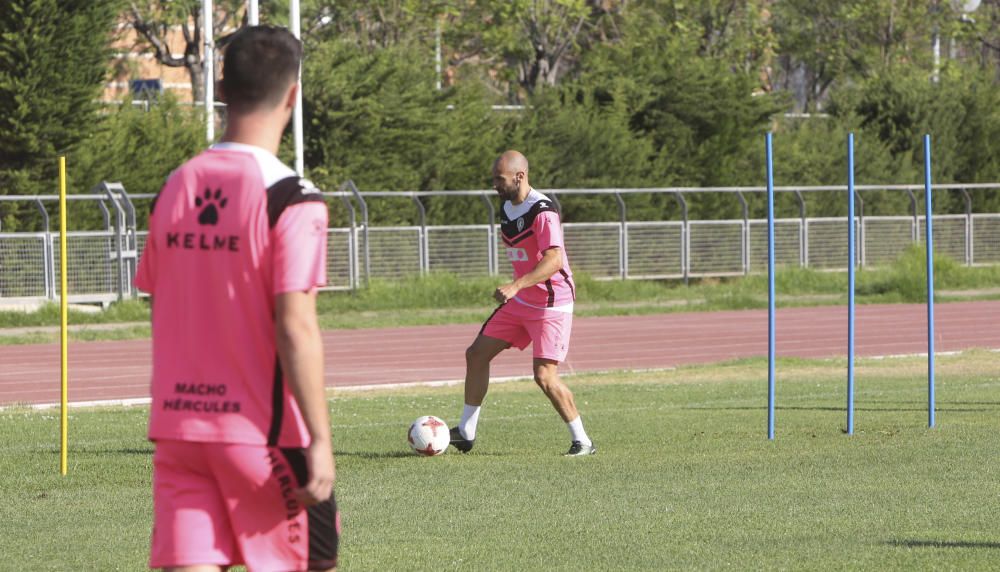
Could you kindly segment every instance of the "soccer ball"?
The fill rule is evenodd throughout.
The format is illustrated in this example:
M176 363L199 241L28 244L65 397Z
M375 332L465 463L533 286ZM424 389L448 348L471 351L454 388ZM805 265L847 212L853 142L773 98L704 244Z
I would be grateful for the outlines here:
M446 423L440 418L433 416L422 416L415 420L408 430L408 441L412 449L418 454L426 456L434 456L445 452L450 442L450 434Z

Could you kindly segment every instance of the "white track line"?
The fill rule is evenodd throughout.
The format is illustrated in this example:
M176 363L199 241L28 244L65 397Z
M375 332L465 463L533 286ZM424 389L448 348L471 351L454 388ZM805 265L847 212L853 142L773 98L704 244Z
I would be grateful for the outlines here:
M328 392L358 392L387 389L391 390L418 387L448 387L461 384L465 381L461 379L425 381L385 384L353 385L349 386L326 388ZM72 402L67 405L71 408L150 405L151 401L150 397L138 398L99 400ZM676 366L661 368L643 368L623 370L597 370L575 373L566 373L563 375L597 375L623 371L631 373L646 373L677 370ZM34 410L46 410L61 407L61 402L24 405L16 405L0 406L0 412L12 409L28 408ZM888 359L899 359L919 357L927 357L927 353L907 353L876 356L864 356L859 359L883 360ZM502 383L530 379L526 376L510 376L490 378L490 383ZM961 355L966 351L958 351L935 352L935 357L949 357ZM986 351L1000 353L1000 349L987 349ZM813 358L817 359L836 359L834 358Z
M68 403L69 408L115 406L126 406L147 405L151 403L151 398L145 397L143 398L115 399L72 402ZM0 411L25 407L35 410L46 410L60 407L62 403L42 403L40 404L32 404L24 406L13 405L0 407Z
M465 381L460 379L453 380L443 380L385 384L374 384L326 388L328 392L332 390L336 392L354 392L383 389L397 389L415 387L441 387L459 385ZM69 408L78 408L112 406L125 406L148 405L152 402L150 397L138 398L99 400L72 402L68 403ZM61 407L61 402L32 404L0 406L0 411L12 409L28 408L34 410L46 410ZM528 379L524 376L491 378L491 383L500 383Z

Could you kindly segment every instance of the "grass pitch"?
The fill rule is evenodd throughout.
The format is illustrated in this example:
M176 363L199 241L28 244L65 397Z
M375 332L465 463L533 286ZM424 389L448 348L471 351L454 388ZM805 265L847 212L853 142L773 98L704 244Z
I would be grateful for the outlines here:
M766 441L766 362L757 360L643 373L615 373L569 377L588 429L600 449L595 457L565 459L569 434L541 393L529 381L494 385L484 407L477 446L471 454L421 458L408 452L404 436L409 423L419 415L435 414L454 424L462 404L458 387L335 393L331 408L338 463L337 493L344 519L341 570L557 570L786 569L832 570L997 569L1000 565L1000 441L996 438L1000 408L1000 355L981 351L938 358L938 428L927 429L925 358L859 360L857 370L856 434L845 436L845 361L783 360L778 367L777 440ZM150 479L152 446L144 440L146 409L137 407L72 410L70 475L58 476L58 412L14 409L0 412L0 570L140 570L145 564L151 520Z

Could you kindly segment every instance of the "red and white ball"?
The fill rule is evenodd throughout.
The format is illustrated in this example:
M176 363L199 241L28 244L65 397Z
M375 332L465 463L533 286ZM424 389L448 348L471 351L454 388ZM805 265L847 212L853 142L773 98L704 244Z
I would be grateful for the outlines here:
M441 419L434 416L422 416L413 422L408 431L408 441L412 449L418 454L426 456L435 456L445 452L450 442L450 435L448 425Z

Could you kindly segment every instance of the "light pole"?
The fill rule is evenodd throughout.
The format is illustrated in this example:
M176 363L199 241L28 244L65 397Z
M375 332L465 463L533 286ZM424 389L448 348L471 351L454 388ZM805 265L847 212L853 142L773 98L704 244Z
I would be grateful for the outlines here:
M969 14L976 11L981 4L981 0L951 0L951 5L954 10L961 13L960 21L964 23L975 23ZM933 67L932 80L935 84L939 82L941 59L941 42L939 24L935 23L933 33L932 47L933 55ZM949 54L950 57L954 58L954 44L952 39Z
M215 59L213 29L214 22L213 5L212 0L203 0L202 6L203 52L204 62L203 66L204 84L204 106L206 121L206 140L210 143L214 141L215 137L214 89L215 85L214 58Z
M301 73L301 66L299 72L299 85L296 96L296 102L293 114L293 135L295 151L295 169L299 176L304 176L304 150L302 96ZM300 8L299 0L291 0L290 5L290 29L295 37L301 39L301 31Z

